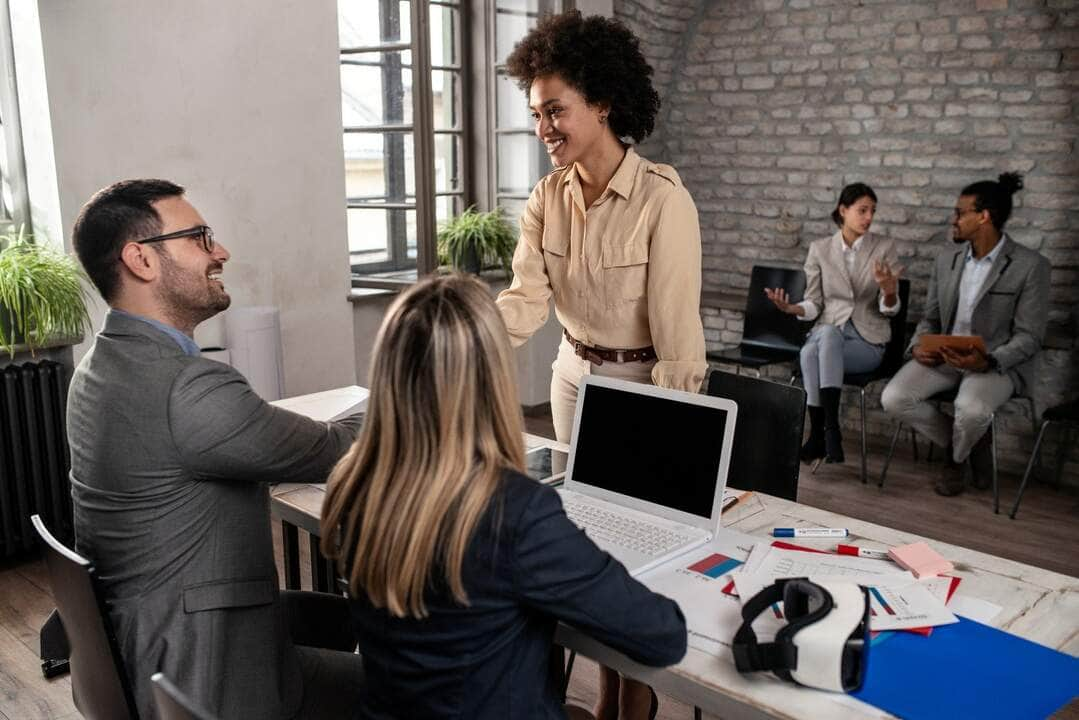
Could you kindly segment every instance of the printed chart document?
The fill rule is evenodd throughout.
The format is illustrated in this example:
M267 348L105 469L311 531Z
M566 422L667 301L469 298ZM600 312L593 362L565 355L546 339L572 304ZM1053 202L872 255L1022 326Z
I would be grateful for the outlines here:
M852 556L784 549L759 542L753 549L742 571L749 574L768 576L775 578L802 577L814 575L835 577L840 576L896 576L904 578L913 578L910 573L889 560L882 560Z
M690 646L715 656L731 661L731 642L741 622L741 606L738 598L723 592L723 588L728 584L730 572L741 565L754 541L751 536L722 529L713 542L685 554L643 575L640 579L645 585L677 602L685 615Z
M271 404L320 421L336 421L365 410L369 393L368 389L357 386L350 386L276 401Z

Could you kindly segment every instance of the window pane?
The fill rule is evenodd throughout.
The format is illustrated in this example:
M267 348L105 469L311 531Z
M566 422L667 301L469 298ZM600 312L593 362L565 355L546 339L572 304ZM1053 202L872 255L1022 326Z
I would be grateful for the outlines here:
M460 82L460 73L453 71L432 71L432 81L434 120L434 129L459 129Z
M402 67L407 60L402 52L354 54L343 56L341 62L342 106L342 119L345 127L358 127L388 124L412 124L411 71Z
M431 27L431 47L430 52L432 65L437 66L455 65L459 63L459 39L460 16L459 11L455 8L431 5L430 9Z
M397 270L415 267L415 210L354 209L347 210L349 246L353 264L383 265L372 270Z
M498 192L515 193L529 193L537 181L552 169L551 164L544 147L533 134L513 134L511 135L499 135L497 139L497 184Z
M414 158L413 136L409 133L345 133L344 145L346 176L346 194L352 200L377 198L397 202L403 202L415 195Z
M517 42L536 24L540 16L556 12L561 4L560 0L496 0L496 64L502 64Z
M439 225L458 214L462 211L460 198L456 196L438 196L436 199L436 219Z
M512 78L500 72L496 77L496 127L501 129L510 128L532 128L534 124L528 106L528 97L516 84Z
M388 42L408 42L410 38L410 3L406 0L395 2L391 0L338 0L338 19L340 48L370 46Z
M435 134L435 186L436 192L442 192L461 189L462 148L460 135Z

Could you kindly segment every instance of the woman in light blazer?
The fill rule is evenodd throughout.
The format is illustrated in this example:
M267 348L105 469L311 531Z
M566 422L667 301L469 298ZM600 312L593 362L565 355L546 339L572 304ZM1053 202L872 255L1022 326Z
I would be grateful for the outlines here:
M832 217L839 229L833 236L812 242L805 263L806 284L805 301L791 305L784 289L765 289L766 293L778 309L807 321L817 320L801 351L800 360L810 419L810 434L801 451L802 462L809 462L825 457L828 463L844 461L839 418L839 403L844 374L870 372L879 366L891 334L889 317L899 312L898 279L902 272L893 242L869 234L877 203L875 192L867 184L855 183L843 188Z

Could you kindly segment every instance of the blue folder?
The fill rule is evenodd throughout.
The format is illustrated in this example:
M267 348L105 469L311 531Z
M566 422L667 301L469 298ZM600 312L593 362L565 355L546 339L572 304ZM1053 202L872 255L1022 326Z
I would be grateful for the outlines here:
M961 617L956 624L935 627L929 638L911 633L893 632L887 642L874 643L869 653L866 682L854 697L903 718L1046 718L1079 694L1079 659L997 629Z

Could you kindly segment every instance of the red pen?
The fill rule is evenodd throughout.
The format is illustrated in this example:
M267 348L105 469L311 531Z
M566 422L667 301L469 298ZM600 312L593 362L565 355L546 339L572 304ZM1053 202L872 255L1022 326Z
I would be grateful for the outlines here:
M836 550L837 554L876 559L890 559L887 551L882 551L860 548L856 546L839 544Z

